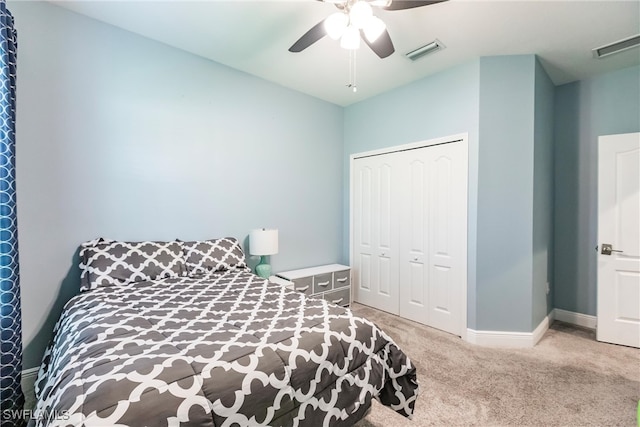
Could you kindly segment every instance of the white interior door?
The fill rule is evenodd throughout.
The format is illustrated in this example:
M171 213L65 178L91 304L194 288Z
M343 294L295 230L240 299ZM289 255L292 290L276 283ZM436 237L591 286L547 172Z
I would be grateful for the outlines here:
M355 251L352 256L354 291L354 299L362 303L398 315L399 298L398 293L398 201L399 193L393 189L399 187L399 170L397 164L397 156L374 156L357 159L353 162L354 184L353 200L354 214L354 239Z
M466 308L467 206L467 192L468 158L466 141L452 143L406 151L401 154L402 169L406 172L400 203L401 208L400 261L400 316L461 336L466 325L463 312Z
M640 348L640 133L603 136L599 138L598 175L598 237L597 340Z

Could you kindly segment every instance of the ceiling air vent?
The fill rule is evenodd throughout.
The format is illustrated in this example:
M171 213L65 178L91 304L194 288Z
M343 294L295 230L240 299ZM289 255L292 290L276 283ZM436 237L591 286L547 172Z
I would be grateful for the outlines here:
M407 57L413 61L414 61L424 56L429 54L434 53L445 48L445 46L437 39L429 43L406 54L406 58Z
M594 58L601 58L623 51L631 48L640 46L640 34L633 36L592 50Z

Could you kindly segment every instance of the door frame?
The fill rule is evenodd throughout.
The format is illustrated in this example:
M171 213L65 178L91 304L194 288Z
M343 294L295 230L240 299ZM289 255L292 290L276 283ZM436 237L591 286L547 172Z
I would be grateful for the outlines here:
M349 158L349 263L350 267L354 258L354 208L353 204L354 196L354 170L353 163L356 159L404 151L457 142L463 142L467 147L467 158L469 149L468 142L469 140L468 133L461 133L448 136L394 146L373 150L351 154ZM460 335L463 341L467 341L468 319L467 320L468 306L468 298L467 298L469 282L468 271L469 235L468 231L469 219L469 205L468 201L469 193L469 172L467 169L467 192L466 233L466 245L465 261L463 264L463 277L465 277L465 282L461 294L461 305L463 308L460 314ZM466 167L469 168L468 162Z

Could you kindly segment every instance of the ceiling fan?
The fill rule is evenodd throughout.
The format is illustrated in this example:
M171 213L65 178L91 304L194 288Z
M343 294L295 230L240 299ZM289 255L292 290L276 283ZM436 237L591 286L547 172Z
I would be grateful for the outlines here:
M317 24L308 31L289 48L290 52L300 52L307 48L327 35L334 40L340 39L340 46L346 49L354 50L359 48L361 39L381 58L385 58L392 54L395 50L389 34L383 21L374 15L372 6L391 11L415 8L442 2L447 0L317 0L334 4L339 10Z

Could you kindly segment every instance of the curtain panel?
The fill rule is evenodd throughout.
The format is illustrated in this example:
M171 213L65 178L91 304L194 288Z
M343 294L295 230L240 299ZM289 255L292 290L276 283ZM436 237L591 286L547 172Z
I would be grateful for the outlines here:
M16 32L14 28L13 17L7 9L5 1L0 0L0 162L0 337L0 390L1 398L0 425L5 426L19 426L24 424L24 416L22 412L24 400L21 384L22 356L22 338L17 230L15 169L15 112L16 90Z

